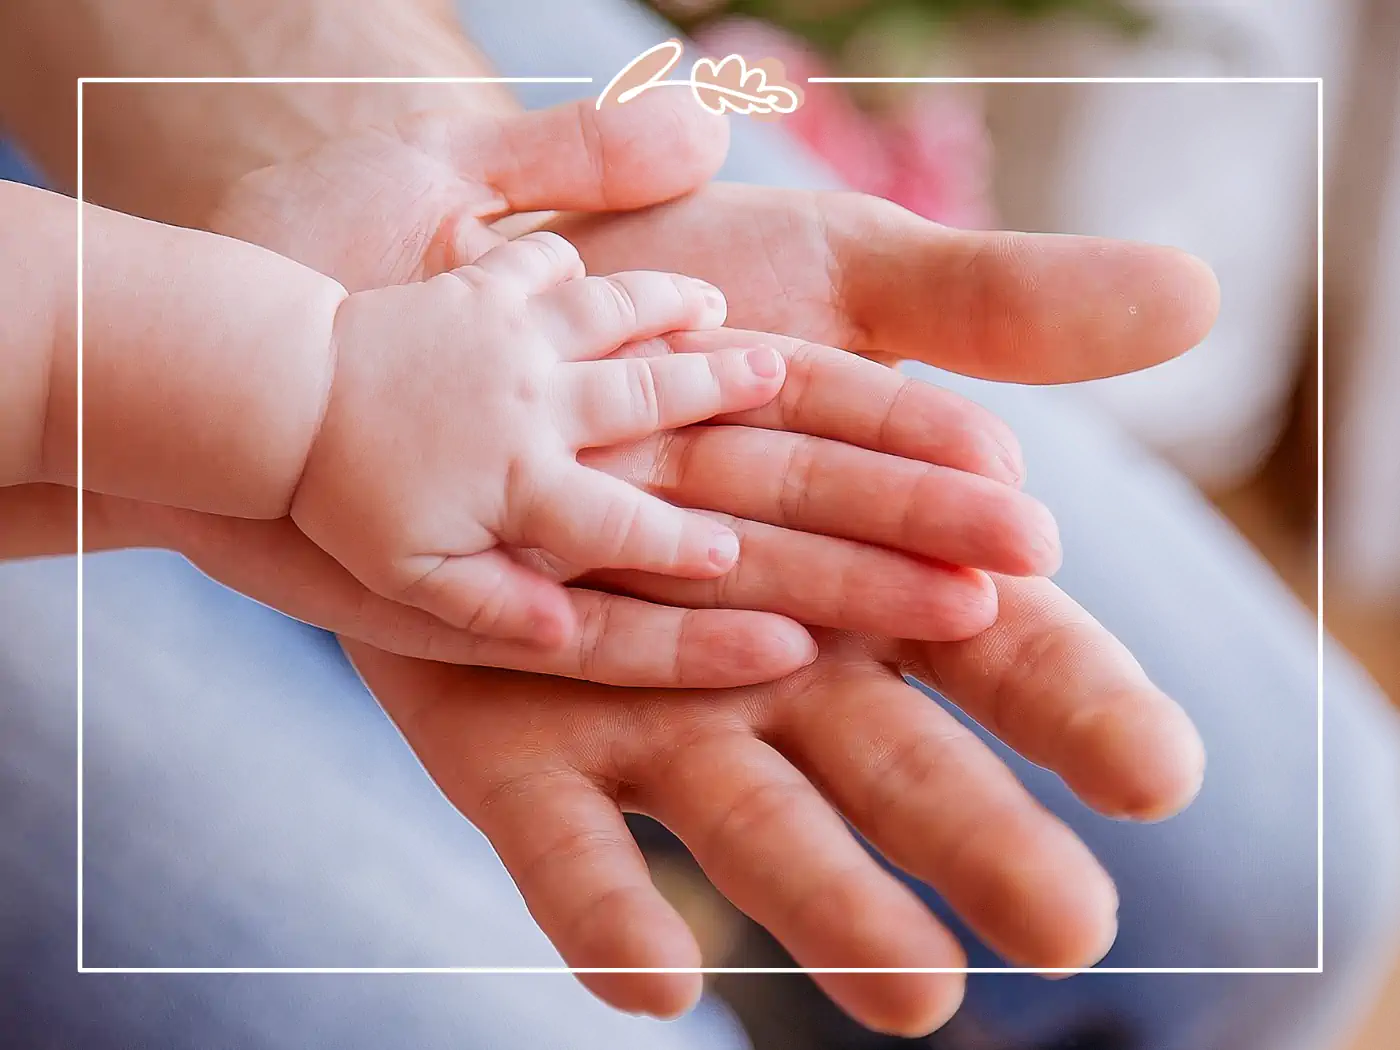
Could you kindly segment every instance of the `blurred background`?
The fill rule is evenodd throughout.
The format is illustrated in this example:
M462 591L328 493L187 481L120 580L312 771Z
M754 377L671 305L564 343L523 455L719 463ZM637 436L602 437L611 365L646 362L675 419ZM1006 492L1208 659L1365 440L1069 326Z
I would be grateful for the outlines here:
M1325 292L1319 305L1318 88L1314 85L806 85L806 104L781 125L852 185L949 225L1089 233L1177 244L1209 260L1227 290L1219 322L1203 348L1149 372L1084 386L1075 391L1182 470L1237 524L1311 608L1324 598L1326 624L1400 704L1400 391L1400 299L1385 292L1400 287L1400 2L1379 0L652 0L652 5L711 53L779 57L794 82L814 76L1324 77ZM716 983L746 1021L758 1050L815 1050L915 1045L859 1033L796 977ZM712 892L682 857L671 857L658 836L658 877L701 932L710 965L787 965L775 947ZM1361 1037L1338 1050L1393 1050L1400 1045L1400 967ZM1108 1032L1086 1034L1072 1045L1088 1050L1119 1045ZM1325 521L1326 589L1318 595L1319 520ZM975 1033L949 1031L957 1046L981 1046ZM801 1009L773 1010L775 996ZM1326 393L1319 427L1319 378Z

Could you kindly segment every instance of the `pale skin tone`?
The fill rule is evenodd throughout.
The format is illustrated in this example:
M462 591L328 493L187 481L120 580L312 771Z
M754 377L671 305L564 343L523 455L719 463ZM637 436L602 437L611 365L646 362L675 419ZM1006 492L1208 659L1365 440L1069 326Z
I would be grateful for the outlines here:
M95 492L232 518L287 519L378 597L420 609L475 636L525 643L550 651L579 646L579 624L565 580L591 570L624 569L702 579L726 574L739 558L739 537L723 524L644 492L579 457L687 424L767 405L783 386L787 349L755 333L720 331L727 305L716 287L687 277L642 270L588 278L576 249L558 234L541 231L492 247L474 261L420 282L352 293L312 270L244 242L88 208L84 220L84 484ZM9 386L1 484L74 482L78 383L73 209L57 194L8 184L0 189L0 223L13 246L2 305L13 329L5 363L22 380ZM917 475L921 499L942 513L906 548L951 565L1027 574L1050 569L1057 552L1053 521L1036 502L1004 483L957 469L957 449L940 464L889 464ZM820 364L859 385L885 379L876 367L831 350ZM978 416L946 395L943 428ZM952 589L978 577L948 572Z
M1158 819L1184 806L1199 785L1203 756L1192 726L1108 632L1048 581L996 576L997 624L968 642L898 642L911 616L879 618L884 602L917 601L926 581L875 566L872 549L818 534L844 508L843 530L867 539L910 490L865 450L827 444L844 440L912 458L924 415L917 393L871 399L876 415L852 411L814 380L729 434L721 457L713 434L685 430L643 443L609 469L680 503L734 513L744 547L739 569L714 585L629 575L634 593L683 592L695 605L782 609L808 623L828 623L815 664L773 685L714 694L656 691L648 697L555 679L433 664L354 643L346 648L450 798L490 834L545 928L573 964L695 964L694 939L652 888L619 814L631 807L661 815L693 848L723 891L776 933L805 965L956 965L962 955L945 931L864 853L833 815L833 805L898 862L936 885L1006 957L1034 966L1088 964L1113 937L1114 890L1086 850L1020 788L999 761L899 677L903 671L929 681L1025 755L1055 770L1096 810L1119 817ZM1015 381L1072 381L1149 366L1195 345L1214 319L1218 290L1201 264L1172 250L1084 239L954 233L866 198L715 186L661 209L563 226L595 273L647 266L708 277L727 292L730 323L808 340ZM487 229L462 218L459 193L502 197L508 209L607 210L641 205L711 176L724 141L682 106L654 130L685 127L689 150L671 150L639 176L625 150L502 168L486 175L443 154L388 147L379 172L347 164L329 194L297 163L260 178L251 199L234 190L216 221L333 273L349 287L413 278L460 263L494 240ZM130 501L92 501L91 523L107 544L157 542L181 549L275 603L293 604L299 580L347 578L284 527L164 513ZM957 1007L963 981L957 974L826 975L820 981L842 1006L870 1026L910 1034L934 1028ZM250 31L242 50L259 73L336 69L428 74L477 70L467 52L415 66L396 33L363 31L340 51L310 45L317 33L286 32L279 52ZM252 111L225 120L216 162L198 154L115 183L146 188L149 215L185 179L199 186L239 167L273 162ZM698 995L699 977L683 974L585 975L595 992L627 1009L674 1014ZM472 102L442 119L461 134L522 142L519 155L532 157L525 120ZM306 144L351 128L345 112L302 102ZM224 554L235 540L298 567L292 579ZM390 188L448 168L447 195L426 191L391 205ZM62 524L71 510L30 489L31 520ZM369 6L337 13L338 24L393 25ZM782 498L815 470L825 483L806 501ZM157 120L159 141L179 140L179 115ZM851 580L881 584L880 601L865 601ZM839 910L814 905L828 892L851 904ZM285 68L302 42L305 67ZM370 207L384 222L353 224Z

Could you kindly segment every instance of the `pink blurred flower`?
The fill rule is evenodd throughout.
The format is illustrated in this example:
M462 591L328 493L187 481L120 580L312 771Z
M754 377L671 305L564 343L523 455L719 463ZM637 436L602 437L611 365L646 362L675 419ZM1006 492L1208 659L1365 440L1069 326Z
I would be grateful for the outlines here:
M931 84L910 97L909 104L889 121L883 132L889 159L889 181L884 195L915 212L948 225L965 228L988 228L996 222L990 195L992 151L982 111L968 95Z
M990 146L980 109L971 95L934 86L920 88L905 99L905 105L888 115L875 117L857 106L843 85L806 83L809 77L828 74L822 58L795 37L765 22L733 17L701 31L697 42L714 58L739 53L751 62L771 57L782 61L788 79L801 85L804 95L803 107L781 119L781 126L820 156L846 184L855 189L885 197L935 221L966 228L992 225L993 213L989 199Z

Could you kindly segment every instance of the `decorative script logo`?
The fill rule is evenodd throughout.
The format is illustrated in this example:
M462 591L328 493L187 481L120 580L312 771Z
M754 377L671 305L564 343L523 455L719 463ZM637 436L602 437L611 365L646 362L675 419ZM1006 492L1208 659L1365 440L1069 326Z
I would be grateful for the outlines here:
M670 39L642 53L612 79L597 100L596 109L608 105L624 105L648 90L663 87L689 87L695 100L709 112L719 115L729 112L769 119L794 112L803 102L801 89L787 81L782 63L775 59L763 59L750 66L741 55L732 54L719 61L703 57L693 63L690 80L665 80L681 59L685 47L680 40Z

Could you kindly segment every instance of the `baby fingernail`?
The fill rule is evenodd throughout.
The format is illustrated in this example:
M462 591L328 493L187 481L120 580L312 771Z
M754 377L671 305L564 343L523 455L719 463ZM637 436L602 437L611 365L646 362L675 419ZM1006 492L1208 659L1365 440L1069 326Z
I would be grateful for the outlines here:
M726 530L714 536L709 552L710 561L716 568L728 570L737 562L740 551L740 546L738 538L735 534Z
M745 356L746 362L750 370L757 376L763 379L771 379L777 377L781 371L782 363L778 352L770 348L749 350Z
M528 629L529 633L527 640L544 649L560 648L567 639L567 628L558 616L543 612L537 612L530 617Z
M696 285L700 288L702 299L709 308L723 313L727 311L727 302L722 292L714 286L702 281L695 281Z

